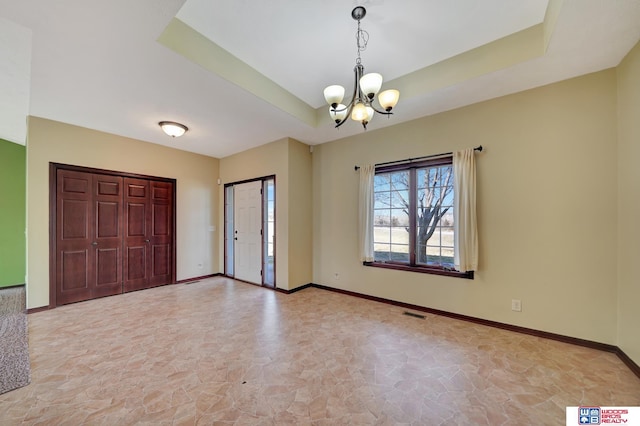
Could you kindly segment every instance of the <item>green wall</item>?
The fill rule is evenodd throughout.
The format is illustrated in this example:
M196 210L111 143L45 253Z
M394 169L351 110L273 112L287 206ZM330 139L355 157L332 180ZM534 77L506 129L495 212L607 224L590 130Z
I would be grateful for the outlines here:
M25 284L26 256L26 244L25 231L26 209L25 201L26 189L26 150L24 146L13 143L0 139L0 287Z

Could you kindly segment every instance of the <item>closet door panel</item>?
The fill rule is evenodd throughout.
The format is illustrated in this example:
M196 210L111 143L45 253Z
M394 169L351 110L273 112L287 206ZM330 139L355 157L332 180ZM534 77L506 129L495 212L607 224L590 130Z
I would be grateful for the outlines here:
M91 279L94 275L92 254L91 235L93 223L90 219L93 215L92 193L92 174L65 170L57 170L57 176L56 195L57 199L56 208L56 251L55 255L56 271L55 277L56 283L56 299L59 304L73 303L91 298L92 288Z
M173 243L174 244L172 232L173 224L173 193L174 187L172 183L155 181L151 183L151 232L150 241L152 249L151 254L150 286L155 286L170 283L172 275L172 265L171 260Z
M83 294L90 297L88 278L88 270L90 262L88 258L89 254L88 250L63 250L61 253L61 280L60 287L63 297L69 297L74 300L73 296L66 296L75 291L77 298L79 294ZM83 300L82 298L77 300Z
M125 258L126 259L127 267L125 272L127 281L144 279L146 276L146 265L147 251L145 245L140 247L127 247L126 252L127 254Z
M124 292L143 289L149 287L149 272L151 256L149 252L151 226L150 222L151 218L150 203L150 182L144 179L124 178L125 194L124 200L125 208L124 218L125 222L124 255Z
M97 272L96 277L96 285L99 286L111 285L115 284L119 286L120 282L119 276L120 250L113 248L107 249L97 249L96 254L96 268Z
M93 178L94 198L94 228L92 245L95 277L91 280L93 285L92 297L100 297L122 293L122 243L123 239L122 216L123 195L122 191L123 177L96 174Z

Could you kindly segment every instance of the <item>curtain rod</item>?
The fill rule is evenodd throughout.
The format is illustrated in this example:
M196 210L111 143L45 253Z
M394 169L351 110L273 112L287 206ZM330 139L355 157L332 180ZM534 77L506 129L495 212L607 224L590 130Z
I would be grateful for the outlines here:
M375 166L379 166L392 164L409 163L417 160L421 160L438 157L445 156L454 154L451 152L445 152L447 153L436 154L425 156L400 160L386 162L380 163L376 163ZM475 151L482 152L483 150L482 144L479 146L474 148ZM354 170L360 170L360 166L355 165Z

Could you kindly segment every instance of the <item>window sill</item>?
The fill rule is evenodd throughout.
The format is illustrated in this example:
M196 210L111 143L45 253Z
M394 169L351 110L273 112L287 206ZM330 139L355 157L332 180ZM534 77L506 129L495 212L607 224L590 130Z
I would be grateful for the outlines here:
M421 266L412 266L403 264L393 263L371 262L363 262L364 266L398 270L430 274L446 276L467 279L474 279L474 271L462 272L435 267Z

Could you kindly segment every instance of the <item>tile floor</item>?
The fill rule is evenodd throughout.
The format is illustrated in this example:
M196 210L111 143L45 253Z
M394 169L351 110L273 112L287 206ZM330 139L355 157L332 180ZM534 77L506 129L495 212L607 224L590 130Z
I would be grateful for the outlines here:
M191 284L173 285L71 305L29 315L32 384L0 396L0 424L94 425L153 424L181 425L206 424L290 424L543 425L565 425L565 406L586 405L619 406L640 405L640 380L613 354L427 314L425 319L408 317L401 308L311 288L287 295L219 277Z

